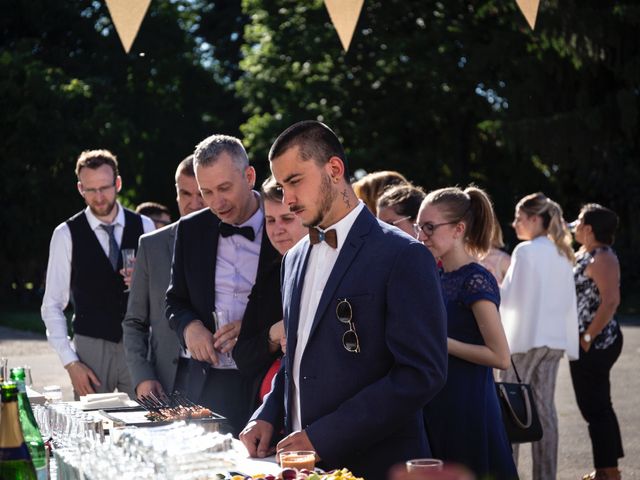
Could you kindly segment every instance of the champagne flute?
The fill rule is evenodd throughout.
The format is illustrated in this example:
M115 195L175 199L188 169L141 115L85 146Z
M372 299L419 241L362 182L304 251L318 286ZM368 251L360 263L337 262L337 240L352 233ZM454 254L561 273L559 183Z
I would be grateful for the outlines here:
M121 252L122 256L124 273L125 277L132 275L135 259L135 249L122 249ZM128 287L123 291L127 293L130 292L130 288Z
M7 381L8 379L8 372L9 374L8 367L8 358L6 357L1 357L0 360L0 373L1 381Z
M28 364L23 367L25 374L25 385L31 388L33 384L31 372L31 368Z

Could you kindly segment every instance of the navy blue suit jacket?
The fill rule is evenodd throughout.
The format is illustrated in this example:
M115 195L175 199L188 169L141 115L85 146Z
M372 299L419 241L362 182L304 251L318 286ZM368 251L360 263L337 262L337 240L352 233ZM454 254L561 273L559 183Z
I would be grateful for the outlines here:
M422 408L445 384L447 367L446 314L433 256L424 246L393 227L380 222L365 208L358 216L349 233L323 291L300 367L300 383L301 423L327 468L348 467L357 475L370 480L386 478L388 467L405 460L430 454L422 417ZM270 422L277 429L284 424L286 434L291 432L291 381L292 361L296 348L301 296L310 247L309 240L305 239L285 255L282 268L283 309L287 332L287 353L281 369L274 381L274 389L253 417ZM336 318L336 305L345 297L351 303L355 328L359 337L361 353L350 353L343 348L342 337L347 327Z

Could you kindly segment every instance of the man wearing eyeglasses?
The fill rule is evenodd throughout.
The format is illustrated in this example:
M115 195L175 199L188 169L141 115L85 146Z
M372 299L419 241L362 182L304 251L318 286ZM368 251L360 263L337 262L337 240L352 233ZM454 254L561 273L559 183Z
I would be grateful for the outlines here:
M430 453L422 419L422 407L444 386L447 365L446 316L433 256L415 240L375 218L356 197L348 181L349 176L344 151L336 135L323 123L306 120L291 126L276 139L269 154L272 173L283 190L285 204L310 228L309 235L288 252L283 261L282 295L287 337L287 355L275 379L273 389L240 436L252 456L263 457L274 451L314 450L326 469L347 467L356 475L370 480L385 479L390 466L414 458L426 457ZM284 427L287 436L274 446L274 433Z
M77 189L88 207L59 225L54 231L51 239L45 292L41 309L42 318L46 326L49 344L55 349L68 373L76 396L119 390L133 395L133 387L124 358L121 323L126 309L127 297L125 281L120 272L122 268L121 249L136 249L139 236L156 228L151 220L122 207L116 197L122 185L116 157L107 150L89 150L81 153L76 163ZM73 305L73 345L68 337L67 321L64 312L71 298Z

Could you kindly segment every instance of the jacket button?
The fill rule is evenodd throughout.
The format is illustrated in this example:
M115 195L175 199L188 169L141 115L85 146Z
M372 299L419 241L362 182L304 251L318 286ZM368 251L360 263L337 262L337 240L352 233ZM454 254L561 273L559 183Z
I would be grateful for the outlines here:
M179 359L178 358L174 358L172 362L175 365L177 365L179 361Z

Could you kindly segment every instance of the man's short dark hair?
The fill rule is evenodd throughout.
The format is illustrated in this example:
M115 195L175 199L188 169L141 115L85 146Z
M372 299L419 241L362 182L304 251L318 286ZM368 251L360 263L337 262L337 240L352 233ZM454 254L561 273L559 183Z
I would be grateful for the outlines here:
M142 203L137 206L135 212L146 216L151 217L159 215L166 214L170 216L170 212L168 208L160 203L148 201Z
M195 177L194 164L194 155L192 154L182 160L179 164L176 170L175 176L175 180L177 183L177 180L180 175L184 175L190 177Z
M277 137L269 152L269 161L272 161L293 147L299 147L301 157L305 160L314 160L320 165L324 165L332 157L337 157L341 159L344 164L345 172L345 179L349 180L349 174L348 165L344 149L340 141L334 132L326 125L318 121L310 120L299 122L289 127Z
M114 175L114 181L119 174L118 169L118 164L116 156L108 150L104 149L98 149L94 150L86 150L81 153L77 160L76 165L75 172L78 177L81 170L86 167L93 170L97 169L103 165L107 165L112 168Z

